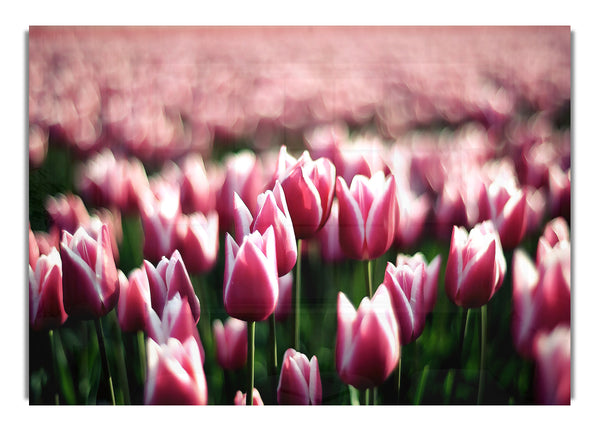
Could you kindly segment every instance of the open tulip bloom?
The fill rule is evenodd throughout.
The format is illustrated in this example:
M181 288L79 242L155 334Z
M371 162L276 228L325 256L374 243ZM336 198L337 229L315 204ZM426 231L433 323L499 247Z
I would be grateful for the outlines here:
M395 237L395 222L397 213L396 188L396 182L392 176L385 178L383 171L378 171L370 178L360 175L354 177L349 188L343 178L337 177L336 192L339 204L339 237L342 248L349 258L360 260L369 260L382 256L390 247Z
M390 296L386 288L380 286L371 299L363 298L357 311L353 306L343 292L339 292L337 307L337 324L338 324L335 355L336 359L336 369L342 381L360 390L372 388L384 382L398 364L400 353L398 326L396 321Z
M450 249L445 276L445 287L447 295L455 304L464 308L476 308L486 304L501 286L506 270L506 263L498 235L496 230L490 220L476 225L468 234L465 228L454 226L452 234Z
M320 375L317 358L314 355L309 362L306 355L289 348L284 354L281 369L280 377L277 389L277 400L279 404L298 405L317 405L321 404L322 396L322 392Z

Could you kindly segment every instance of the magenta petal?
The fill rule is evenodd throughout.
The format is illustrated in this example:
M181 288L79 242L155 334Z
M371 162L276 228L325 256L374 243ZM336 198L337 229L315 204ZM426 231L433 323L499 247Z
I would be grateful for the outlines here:
M195 323L199 322L200 312L200 305L199 300L195 293L190 279L182 259L178 251L176 249L171 258L167 272L166 282L168 291L167 294L167 298L170 299L178 292L187 299L194 317Z
M290 197L287 202L288 208L293 224L295 233L297 238L307 238L313 235L319 228L323 212L319 193L314 184L305 175L302 167L298 165L291 171L287 177L282 180L281 185L286 196Z
M387 181L385 192L381 195L376 196L370 209L366 222L366 231L365 235L369 259L374 259L384 254L389 248L393 242L395 231L395 222L397 215L396 182L392 176Z
M313 356L310 361L310 372L309 387L310 403L313 405L320 405L322 402L322 387L317 357Z
M365 223L360 209L356 201L350 192L343 178L338 176L336 186L336 195L338 199L339 225L339 241L342 249L349 258L360 260L365 259Z
M478 260L471 260L463 272L462 281L457 294L457 304L466 308L473 308L480 307L489 301L494 291L495 285L494 273L496 249L495 241L491 240L484 252L480 255L472 258Z

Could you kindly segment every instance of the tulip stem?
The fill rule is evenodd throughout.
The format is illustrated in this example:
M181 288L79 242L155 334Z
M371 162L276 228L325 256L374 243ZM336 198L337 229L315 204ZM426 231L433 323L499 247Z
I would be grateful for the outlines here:
M277 348L276 329L276 325L275 316L273 312L269 318L270 328L269 335L270 343L272 350L272 373L274 377L277 373Z
M255 333L255 323L256 322L252 321L248 323L248 360L247 358L248 366L248 387L246 397L246 405L253 405L254 372L254 367Z
M482 399L483 395L484 377L485 354L486 348L486 334L487 306L484 304L481 308L481 333L480 366L479 383L478 388L477 405L481 404Z
M145 380L146 361L145 346L145 339L143 331L139 330L137 333L137 340L139 353L140 367L140 372L139 376L142 384L144 384Z
M397 398L398 404L400 404L401 394L400 387L401 389L401 370L402 358L402 354L400 354L398 364L398 369L397 388Z
M108 360L105 347L104 334L103 335L102 324L99 317L94 319L95 327L98 340L101 357L102 365L105 376L107 376L108 382L111 398L112 405L116 405L113 385L112 378L108 364Z
M365 260L365 280L368 298L372 298L372 260Z
M51 328L49 331L49 335L51 350L53 370L53 375L52 382L53 390L55 393L55 404L59 406L59 397L57 379L58 381L58 369L56 355L56 347L54 339L54 332Z
M367 407L370 403L370 397L371 389L366 389L365 392L365 405L367 405Z
M301 239L297 239L297 250L296 277L294 313L294 345L296 351L300 351L300 297L301 281L301 277L302 241Z

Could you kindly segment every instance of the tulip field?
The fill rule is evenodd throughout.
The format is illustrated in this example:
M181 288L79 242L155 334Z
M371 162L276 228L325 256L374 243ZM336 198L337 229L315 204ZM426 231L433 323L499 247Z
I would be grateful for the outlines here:
M29 259L28 396L30 404L59 405L518 405L571 403L571 39L570 27L30 27L28 36L29 158L28 187Z

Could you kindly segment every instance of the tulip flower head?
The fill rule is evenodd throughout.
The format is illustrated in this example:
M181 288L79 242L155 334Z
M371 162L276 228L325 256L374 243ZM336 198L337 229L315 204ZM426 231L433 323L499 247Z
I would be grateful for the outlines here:
M498 235L494 226L489 220L476 225L468 234L465 228L454 226L452 234L449 256L445 276L445 287L447 295L455 304L465 308L476 308L486 304L501 286L506 270L506 263Z
M396 267L403 265L409 265L414 271L421 263L424 264L425 274L424 286L423 287L424 295L425 313L429 313L433 311L437 298L439 272L441 265L441 255L437 255L428 265L423 254L419 252L412 256L408 256L403 254L397 254Z
M193 274L205 273L211 270L216 263L219 244L219 227L218 214L214 211L205 216L203 213L194 213L190 215L180 215L177 226L177 234L179 246L183 259L186 263L186 268Z
M535 386L537 402L541 404L556 405L566 405L570 404L571 392L571 338L570 327L561 324L549 333L545 332L536 337L534 344L534 351L536 368L535 373Z
M192 337L183 342L175 338L169 338L167 342L159 344L149 337L147 341L147 368L144 398L144 403L148 405L206 405L208 399L206 378L203 369L200 352L197 344Z
M390 296L386 288L380 286L371 299L363 298L357 311L342 291L338 295L337 313L336 368L342 381L361 390L375 387L384 382L397 365L400 355L399 332Z
M330 216L322 229L318 232L317 237L320 246L321 258L326 262L338 262L344 260L346 256L340 245L339 230L339 206L337 198L334 198L333 204L332 204Z
M112 252L108 229L107 225L102 225L97 237L90 236L83 227L79 227L73 236L64 230L60 247L60 252L63 268L63 295L65 310L68 315L84 319L91 319L100 317L106 314L115 307L118 301L119 293L118 274Z
M247 322L230 317L224 323L217 319L213 323L213 333L216 344L217 358L218 363L223 369L232 370L243 368L246 363L248 346L247 341Z
M57 328L64 323L67 317L63 304L62 275L62 267L60 255L57 249L53 248L49 254L39 256L33 267L29 264L29 316L31 328L35 330L50 329Z
M373 259L383 255L390 247L394 239L395 231L395 223L397 215L396 182L392 174L386 180L382 171L378 171L370 178L360 175L355 176L349 188L343 178L337 177L336 191L339 204L339 229L340 245L349 258L360 260Z
M280 405L317 405L321 404L322 396L322 391L320 375L317 358L314 355L309 362L307 356L290 348L286 350L283 358L280 377L277 389L277 400Z
M128 332L145 331L148 317L148 313L151 306L150 290L147 276L143 269L137 268L130 273L129 279L119 270L119 278L120 292L118 306L117 310L119 325L122 331Z
M256 231L245 236L239 246L227 232L225 242L224 302L227 313L231 316L241 320L250 321L263 321L275 310L278 298L278 279L274 232L273 227L269 226L263 235Z

